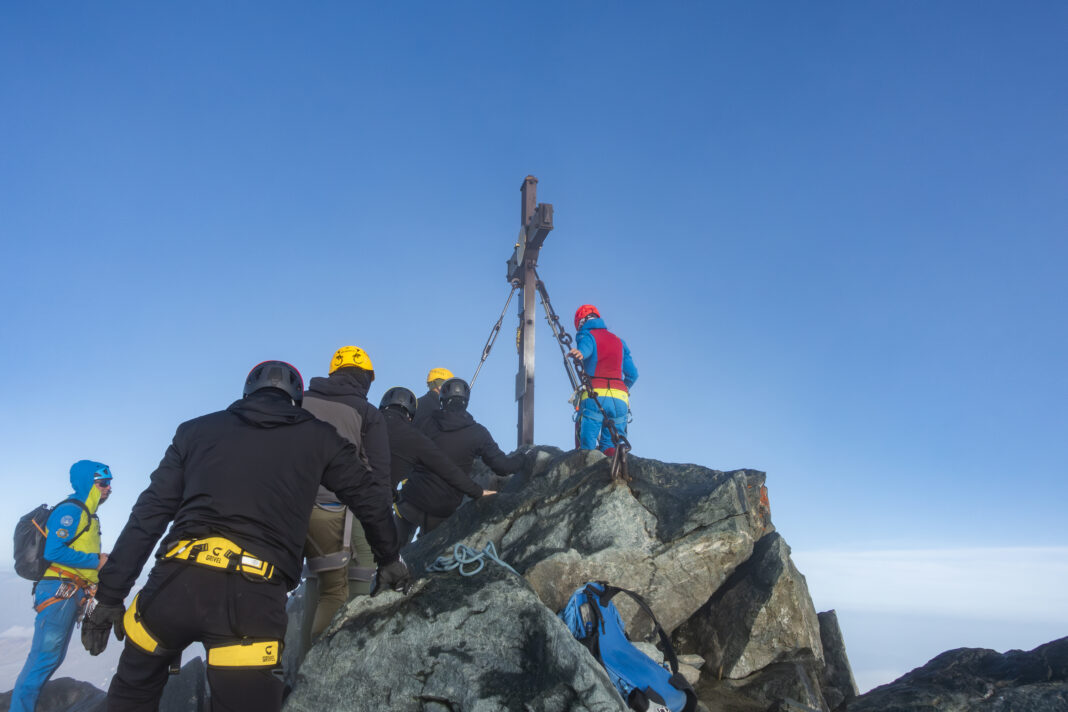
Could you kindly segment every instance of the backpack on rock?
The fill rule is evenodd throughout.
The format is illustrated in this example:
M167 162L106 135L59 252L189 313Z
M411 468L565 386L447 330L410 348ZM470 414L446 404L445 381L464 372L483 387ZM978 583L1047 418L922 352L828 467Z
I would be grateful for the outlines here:
M637 593L600 582L589 582L584 586L576 590L559 616L566 624L575 638L584 644L607 671L610 679L630 709L645 712L694 712L697 704L696 694L687 680L679 673L677 657L667 635L658 622L647 603ZM650 658L633 645L627 637L622 619L611 600L617 593L626 593L649 615L659 636L666 661L670 666L670 671Z

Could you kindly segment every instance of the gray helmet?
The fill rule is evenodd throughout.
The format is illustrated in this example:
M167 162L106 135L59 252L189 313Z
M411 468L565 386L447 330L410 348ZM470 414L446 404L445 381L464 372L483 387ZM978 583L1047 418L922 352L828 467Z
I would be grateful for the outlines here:
M298 405L302 404L304 390L302 377L297 369L284 361L269 360L256 365L249 373L246 379L243 393L246 397L252 393L264 388L276 388L286 393Z
M466 381L460 378L452 378L445 381L442 385L439 394L439 405L442 410L461 410L466 409L470 396L470 388Z
M385 392L378 407L383 410L391 406L396 406L406 411L409 420L414 418L418 405L418 401L414 393L410 390L404 387L392 387Z

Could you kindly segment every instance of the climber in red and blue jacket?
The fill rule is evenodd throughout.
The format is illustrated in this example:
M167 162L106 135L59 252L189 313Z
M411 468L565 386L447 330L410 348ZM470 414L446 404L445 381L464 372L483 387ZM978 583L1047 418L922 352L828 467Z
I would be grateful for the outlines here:
M587 304L578 308L575 315L576 347L569 352L571 356L582 361L584 371L590 378L590 384L600 403L600 409L583 389L578 407L576 430L577 447L590 450L599 448L611 457L615 451L608 428L603 425L605 416L609 417L620 435L625 436L629 411L629 391L638 377L638 372L625 342L607 329L595 306Z

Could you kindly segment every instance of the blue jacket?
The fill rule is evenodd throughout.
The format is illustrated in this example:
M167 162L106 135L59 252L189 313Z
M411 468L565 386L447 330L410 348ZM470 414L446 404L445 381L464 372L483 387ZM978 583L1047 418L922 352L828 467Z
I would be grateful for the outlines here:
M597 364L596 342L593 336L588 331L592 329L608 329L601 318L596 317L587 320L578 331L576 337L576 348L583 354L583 369L589 374L595 373ZM623 365L622 372L623 380L629 390L638 377L638 372L630 354L627 344L623 341Z
M95 516L91 518L87 517L81 507L72 502L58 505L48 518L44 559L68 568L96 570L99 562L99 552L79 551L69 546L79 532L94 524ZM81 459L70 468L70 481L74 491L68 497L85 503L91 513L95 513L99 500L99 490L94 491L94 473L105 465L101 463ZM92 533L87 531L78 538L77 543L82 543Z

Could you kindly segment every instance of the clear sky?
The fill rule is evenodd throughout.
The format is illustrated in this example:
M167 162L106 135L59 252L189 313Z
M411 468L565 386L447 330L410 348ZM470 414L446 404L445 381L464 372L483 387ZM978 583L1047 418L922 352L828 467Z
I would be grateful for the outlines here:
M539 200L555 205L555 225L538 268L565 323L580 303L591 302L628 343L640 370L630 434L636 455L723 469L767 470L774 521L793 548L819 610L838 606L858 677L881 683L957 644L1026 648L1068 634L1064 600L1039 596L1026 621L981 606L950 614L960 589L933 583L932 571L967 571L970 596L996 602L1008 576L1051 583L1037 592L1065 590L1068 305L1068 6L1060 2L835 3L313 3L7 3L0 13L0 234L4 258L0 367L7 380L0 417L4 522L65 493L67 467L81 457L106 461L116 473L116 493L104 513L105 541L114 537L180 421L226 406L239 395L248 368L267 358L290 360L308 377L324 374L334 348L363 345L377 368L372 400L396 384L419 392L431 365L470 377L509 290L504 271L519 225L519 186L527 173L539 178ZM514 301L498 343L476 385L471 409L507 450L515 445ZM569 387L547 327L539 320L535 440L570 447ZM877 571L906 591L897 613L936 616L946 633L924 649L886 645L862 615L893 621ZM901 661L877 659L890 646Z

